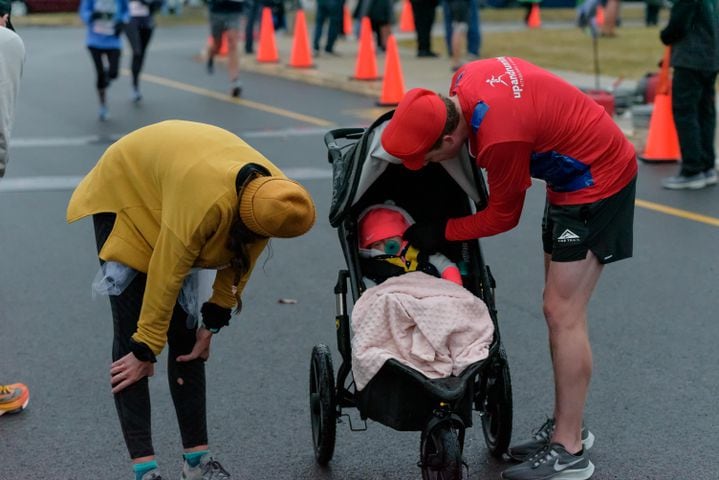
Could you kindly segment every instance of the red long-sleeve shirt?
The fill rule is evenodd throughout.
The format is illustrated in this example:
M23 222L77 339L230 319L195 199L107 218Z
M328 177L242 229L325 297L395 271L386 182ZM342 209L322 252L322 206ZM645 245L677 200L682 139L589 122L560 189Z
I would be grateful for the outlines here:
M462 240L489 236L509 230L517 225L522 211L526 191L531 185L532 176L547 181L547 198L554 205L573 205L594 202L617 193L636 175L637 167L634 148L604 109L582 92L562 79L526 61L510 57L499 57L469 63L459 70L452 79L449 96L456 95L461 106L462 116L469 128L469 148L479 167L486 169L489 192L488 208L473 215L449 220L445 233L447 240Z

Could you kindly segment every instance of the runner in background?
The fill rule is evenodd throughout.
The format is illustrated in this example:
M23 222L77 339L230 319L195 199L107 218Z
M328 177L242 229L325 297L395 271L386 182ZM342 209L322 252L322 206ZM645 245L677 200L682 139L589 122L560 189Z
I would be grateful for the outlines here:
M211 34L213 42L208 46L207 57L207 70L209 74L214 74L214 57L218 54L223 42L223 34L226 38L228 63L227 67L230 84L230 92L232 97L240 97L242 89L242 85L239 79L239 55L237 47L239 37L240 17L246 5L244 0L208 0Z
M90 52L96 72L96 85L100 106L98 115L100 122L108 119L108 109L106 99L106 93L111 81L116 79L118 75L122 43L120 36L123 29L129 18L128 0L82 0L79 12L83 22L87 25L86 42L87 47Z
M138 103L142 98L139 86L139 80L140 74L144 61L146 52L155 27L154 15L163 5L163 0L130 0L129 4L130 20L125 30L132 49L132 59L131 63L132 79L132 98L133 102Z

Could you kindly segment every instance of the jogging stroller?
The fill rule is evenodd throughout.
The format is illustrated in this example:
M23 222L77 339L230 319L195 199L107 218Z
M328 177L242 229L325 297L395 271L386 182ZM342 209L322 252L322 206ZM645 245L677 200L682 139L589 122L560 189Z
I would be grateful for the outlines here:
M321 343L312 350L309 380L310 406L315 458L323 466L330 461L334 452L337 424L344 415L343 409L356 408L365 424L365 428L349 427L353 430L366 430L366 419L371 419L400 431L420 431L420 466L423 479L462 479L464 472L463 448L466 428L472 426L472 410L480 414L486 444L492 456L501 457L509 445L512 426L512 398L509 366L500 338L494 299L495 283L489 268L483 261L479 240L448 243L441 253L462 266L462 285L487 304L494 326L494 336L486 359L470 364L459 376L431 379L393 359L388 360L364 388L358 391L351 375L352 369L350 321L347 297L349 289L354 303L366 289L363 278L366 261L359 256L357 216L369 205L390 199L405 209L418 221L464 216L487 206L486 184L481 174L465 152L460 158L439 164L430 164L418 171L410 171L383 150L379 141L381 133L394 112L389 112L378 118L368 129L348 128L332 130L324 136L333 170L333 188L329 222L337 229L347 268L339 271L335 290L337 310L335 318L338 350L342 359L335 379L330 349Z

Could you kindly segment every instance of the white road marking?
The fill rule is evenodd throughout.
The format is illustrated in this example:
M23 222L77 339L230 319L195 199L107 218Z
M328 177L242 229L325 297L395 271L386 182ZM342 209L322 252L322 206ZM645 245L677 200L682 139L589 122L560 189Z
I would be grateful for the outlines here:
M96 144L101 145L108 145L116 141L125 134L116 134L79 136L75 137L41 137L11 138L11 149L45 147L67 147L84 146ZM306 128L293 128L281 129L248 131L238 133L238 136L244 139L255 138L278 138L312 136L323 137L329 130L328 128L314 127Z
M0 180L0 193L43 191L58 191L73 190L84 177L78 176L38 176L32 177L4 178ZM313 180L328 179L332 177L331 171L328 165L327 169L308 167L298 167L284 168L283 172L290 178L298 180Z

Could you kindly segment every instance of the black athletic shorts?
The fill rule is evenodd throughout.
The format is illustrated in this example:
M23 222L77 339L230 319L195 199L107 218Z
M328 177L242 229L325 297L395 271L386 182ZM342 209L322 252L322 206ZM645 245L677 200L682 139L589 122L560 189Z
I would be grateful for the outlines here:
M470 10L470 5L469 0L449 0L449 9L451 17L451 21L454 23L462 23L467 24L468 22Z
M631 257L633 252L633 221L635 204L636 176L627 186L612 196L589 204L571 205L554 205L547 202L542 225L542 237L544 252L551 255L553 262L569 262L582 260L586 257L588 249L592 251L601 264L605 264Z

